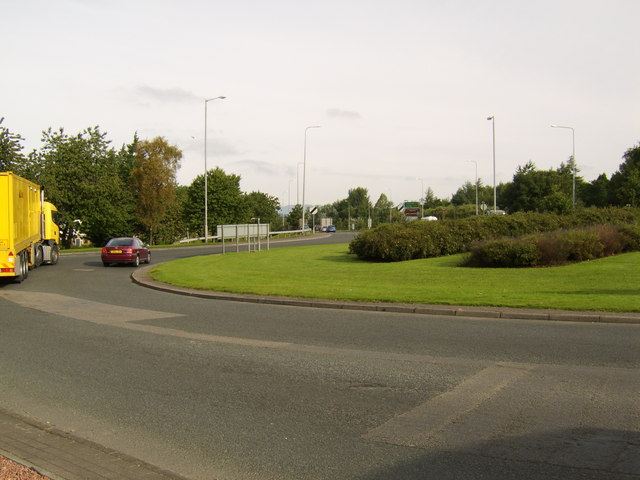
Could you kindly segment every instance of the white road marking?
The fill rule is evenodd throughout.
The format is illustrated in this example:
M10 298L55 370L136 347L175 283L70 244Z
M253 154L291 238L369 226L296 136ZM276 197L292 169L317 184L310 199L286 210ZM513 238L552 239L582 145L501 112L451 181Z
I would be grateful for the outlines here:
M119 306L51 293L39 292L11 291L2 291L0 296L21 306L65 317L101 324L123 326L127 322L184 316L180 314Z
M221 336L189 332L177 329L133 323L141 321L186 316L182 314L126 307L87 300L62 295L42 292L2 291L0 296L24 307L34 309L52 314L98 324L118 327L137 331L197 340L248 346L274 348L285 348L291 345L290 343Z
M640 475L640 372L633 369L606 369L595 367L570 367L550 365L519 366L514 364L496 364L478 372L452 389L372 429L363 436L368 440L438 451L466 452L471 454L519 461L599 470L617 474Z
M430 444L442 439L442 433L452 425L460 422L463 417L473 411L493 397L510 383L524 376L532 367L517 367L498 364L484 369L461 383L454 388L434 398L410 411L397 416L380 426L371 430L365 435L367 439L408 446L416 446ZM469 441L468 436L463 441ZM483 429L481 435L487 430Z

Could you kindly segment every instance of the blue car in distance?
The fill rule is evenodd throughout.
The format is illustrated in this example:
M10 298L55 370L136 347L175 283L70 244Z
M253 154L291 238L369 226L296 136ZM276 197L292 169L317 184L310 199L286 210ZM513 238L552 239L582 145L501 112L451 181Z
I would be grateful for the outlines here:
M331 225L327 227L326 232L331 233L335 233L336 231L336 227L332 225Z

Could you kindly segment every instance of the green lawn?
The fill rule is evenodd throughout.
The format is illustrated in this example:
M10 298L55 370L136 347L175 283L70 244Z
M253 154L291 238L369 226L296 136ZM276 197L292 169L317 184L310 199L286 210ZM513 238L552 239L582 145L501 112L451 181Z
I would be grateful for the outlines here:
M640 253L631 253L603 259L560 267L527 269L482 269L459 267L462 255L394 263L372 263L360 261L356 256L347 254L348 244L278 248L256 253L229 253L225 255L199 256L155 266L150 273L157 280L182 286L216 291L364 301L549 308L576 310L640 311Z

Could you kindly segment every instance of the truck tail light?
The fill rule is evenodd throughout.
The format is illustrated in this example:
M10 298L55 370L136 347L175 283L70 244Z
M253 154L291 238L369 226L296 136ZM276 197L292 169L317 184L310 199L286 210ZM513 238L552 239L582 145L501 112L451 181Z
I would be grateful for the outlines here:
M0 269L0 273L15 273L15 253L10 251L7 257L7 262L8 264L12 264L14 266L10 266L6 264L4 264Z

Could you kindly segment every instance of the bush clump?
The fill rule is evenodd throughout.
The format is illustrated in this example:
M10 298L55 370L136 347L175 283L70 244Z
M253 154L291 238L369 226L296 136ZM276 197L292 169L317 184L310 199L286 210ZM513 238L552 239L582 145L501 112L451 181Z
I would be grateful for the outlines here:
M601 225L599 226L577 229L563 230L524 236L516 238L505 238L475 242L471 246L469 254L464 263L465 266L502 268L508 268L558 265L595 259L630 251L638 251L640 246L640 226L626 226Z
M568 215L560 215L551 213L521 212L504 216L491 215L434 221L430 222L416 221L409 223L387 224L363 232L350 242L349 251L364 260L391 262L433 257L468 252L474 242L505 237L516 237L532 235L564 229L575 229L588 226L610 224L610 225L640 224L640 208L589 208L580 210ZM583 237L576 233L573 250L576 258L585 258L589 256L579 249L589 249L588 244L594 241L592 237ZM629 241L633 243L634 233L640 226L627 225L624 236L629 237ZM520 262L529 255L522 251L513 262ZM553 250L552 244L545 248ZM605 250L612 247L606 246Z

